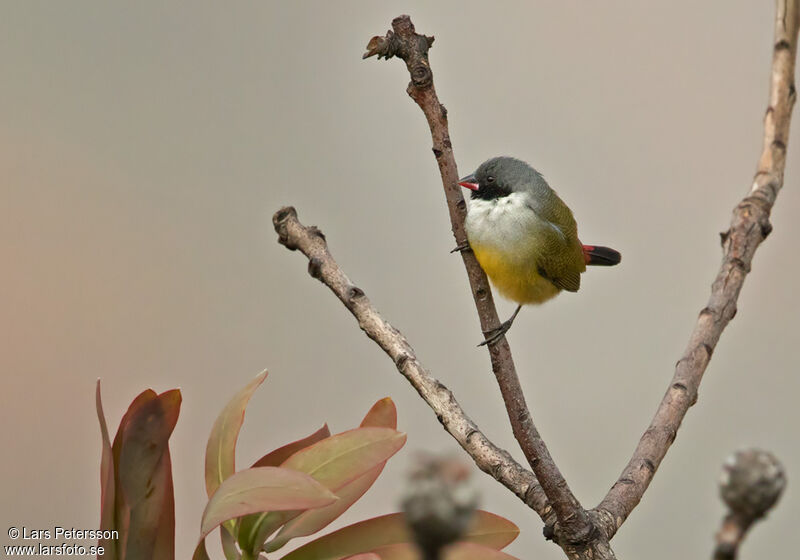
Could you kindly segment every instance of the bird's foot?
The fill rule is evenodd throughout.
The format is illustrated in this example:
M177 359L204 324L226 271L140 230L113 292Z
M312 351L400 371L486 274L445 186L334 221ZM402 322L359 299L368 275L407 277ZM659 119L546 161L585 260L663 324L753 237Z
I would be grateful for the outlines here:
M499 326L484 332L485 340L478 345L478 347L486 345L493 345L499 341L508 331L511 327L513 322L513 318L500 324Z
M469 251L471 250L471 247L468 242L465 243L457 246L449 252L451 253Z

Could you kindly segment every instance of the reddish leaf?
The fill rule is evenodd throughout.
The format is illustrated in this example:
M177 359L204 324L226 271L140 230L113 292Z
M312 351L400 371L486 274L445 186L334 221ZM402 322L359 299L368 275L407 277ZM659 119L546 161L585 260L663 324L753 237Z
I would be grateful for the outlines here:
M379 547L372 550L370 554L376 554L380 560L423 560L419 550L414 544L408 543L399 543L401 544L396 544ZM444 554L442 560L449 557Z
M313 478L303 473L279 467L257 467L238 472L225 480L209 501L203 514L201 526L201 540L216 527L227 520L258 512L280 510L293 510L324 506L336 501L336 496Z
M154 506L152 516L157 519L156 525L157 529L153 544L152 559L163 559L174 558L175 526L174 501L174 490L171 469L171 455L167 448L162 456L162 461L156 469L157 476L161 478L160 482L154 478L152 486L155 492L163 492L163 500L160 506L160 512ZM151 514L140 512L138 508L133 510L131 519L135 520L140 516L146 519Z
M322 440L291 455L281 466L309 474L333 492L366 473L385 461L400 449L405 442L406 435L391 429L370 427L351 430ZM260 549L267 538L282 525L303 512L298 511L284 514L274 513L246 517L242 519L238 536L240 547L255 554Z
M174 499L168 441L177 421L181 401L180 390L171 390L156 396L152 390L143 392L134 400L122 420L112 448L116 465L116 506L118 525L121 519L124 530L120 532L119 555L120 560L127 558L174 558Z
M330 432L326 423L321 428L312 434L304 438L285 445L266 454L252 465L253 467L270 466L279 466L294 453L315 443L330 436Z
M366 520L340 529L306 544L283 557L282 560L339 560L358 553L372 551L385 546L411 542L412 538L407 529L403 513L396 513ZM501 549L515 539L519 532L518 528L508 520L490 513L478 510L472 525L463 540L479 544L497 550Z
M130 423L131 418L138 414L142 407L156 398L157 394L151 389L147 389L134 398L120 421L112 446L112 451L115 468L115 518L117 529L119 533L119 538L116 544L117 555L120 560L124 560L128 540L130 524L130 508L126 504L126 496L119 491L119 476L118 467L120 463L120 452L122 444L123 429Z
M500 551L474 543L458 542L446 548L442 556L442 560L519 560L514 557ZM372 550L370 554L376 554L380 560L422 560L422 556L419 550L415 545L408 543L382 546Z
M99 378L96 387L96 408L101 431L102 444L101 465L101 504L100 529L104 531L116 529L114 518L115 493L114 470L114 459L107 425L102 405L100 383ZM116 539L100 539L98 545L104 548L104 557L108 560L117 560Z
M475 543L465 542L459 542L446 549L444 556L444 560L518 560L517 558L508 554L487 546Z
M205 477L207 494L210 498L223 481L235 472L235 450L238 437L243 422L246 407L253 393L263 382L267 375L266 370L252 380L231 399L219 415L213 426L207 443L205 461Z
M373 484L384 468L386 461L384 461L351 482L336 488L331 488L340 499L336 502L326 507L306 511L284 525L274 539L267 543L265 550L271 552L280 548L293 538L314 534L328 525L353 505ZM390 398L386 397L375 403L361 423L361 427L379 427L396 429L397 425L396 407Z
M385 427L395 429L397 428L397 412L396 407L390 397L385 397L375 403L365 416L360 425L362 427Z

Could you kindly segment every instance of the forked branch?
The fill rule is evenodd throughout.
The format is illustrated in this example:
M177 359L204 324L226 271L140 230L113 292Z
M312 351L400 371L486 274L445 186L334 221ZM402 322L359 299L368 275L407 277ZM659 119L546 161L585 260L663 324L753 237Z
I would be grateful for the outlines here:
M607 543L638 504L672 442L689 407L696 402L699 385L721 333L736 313L737 300L757 247L773 229L768 218L783 181L791 111L795 100L794 74L800 0L777 0L777 8L769 106L764 121L764 146L750 193L735 208L729 230L722 234L723 260L706 307L702 310L665 395L626 468L599 506L587 513L580 505L553 461L532 420L523 395L506 338L488 346L493 369L507 409L513 431L536 477L487 439L461 409L452 393L423 368L405 337L379 316L362 290L353 285L331 257L324 236L315 228L301 225L293 208L283 208L273 219L281 243L293 250L298 249L309 258L309 272L328 286L358 320L360 328L386 352L436 414L439 420L482 470L490 474L532 507L545 521L546 533L557 541L571 559L613 560L614 555ZM412 80L407 91L424 112L433 138L433 151L439 167L457 247L467 246L464 222L467 207L457 184L458 175L447 125L447 113L436 94L427 54L434 38L416 34L408 15L394 19L392 31L371 40L365 56L400 57L405 61ZM470 251L461 251L483 332L500 325L486 276Z

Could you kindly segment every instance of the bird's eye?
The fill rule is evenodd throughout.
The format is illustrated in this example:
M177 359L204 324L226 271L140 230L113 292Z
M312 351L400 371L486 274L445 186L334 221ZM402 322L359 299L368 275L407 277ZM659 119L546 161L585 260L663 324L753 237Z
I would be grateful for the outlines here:
M486 180L488 184L489 183L493 183L495 181L495 177L493 176L487 176Z

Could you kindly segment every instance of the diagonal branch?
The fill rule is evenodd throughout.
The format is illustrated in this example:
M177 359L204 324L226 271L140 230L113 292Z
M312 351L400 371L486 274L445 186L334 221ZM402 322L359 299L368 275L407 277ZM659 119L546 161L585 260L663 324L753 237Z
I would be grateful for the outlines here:
M678 361L674 375L650 425L642 437L630 461L617 481L596 509L602 518L605 531L611 537L640 501L674 438L684 416L697 399L699 385L721 333L736 313L737 300L746 276L749 272L755 251L773 228L768 219L778 193L782 189L791 113L795 100L794 72L798 31L799 0L777 0L777 8L769 106L764 119L764 145L750 193L734 208L730 229L721 235L724 257L707 305L700 313L683 357Z
M448 128L447 112L437 97L427 53L435 38L417 34L409 16L403 15L392 20L392 29L383 37L372 37L363 58L376 55L387 59L396 56L405 60L411 79L407 92L422 110L430 127L433 143L433 151L440 171L454 236L458 247L468 246L464 224L466 205L458 185L458 174ZM503 336L497 343L488 345L492 367L502 394L514 435L533 470L554 510L563 536L568 541L581 541L587 539L592 530L592 524L587 513L574 496L552 458L533 421L525 400L507 340ZM461 251L482 330L485 334L500 324L487 278L471 251Z
M363 291L351 282L330 254L325 237L316 227L305 227L298 219L294 208L286 206L273 215L273 224L279 236L279 242L291 250L300 250L309 260L308 270L311 276L318 279L331 289L358 321L360 328L382 348L434 412L442 425L472 458L479 468L499 481L539 514L545 522L552 522L553 513L534 475L516 462L509 453L493 444L464 412L449 389L431 375L418 360L414 351L402 333L382 318Z

